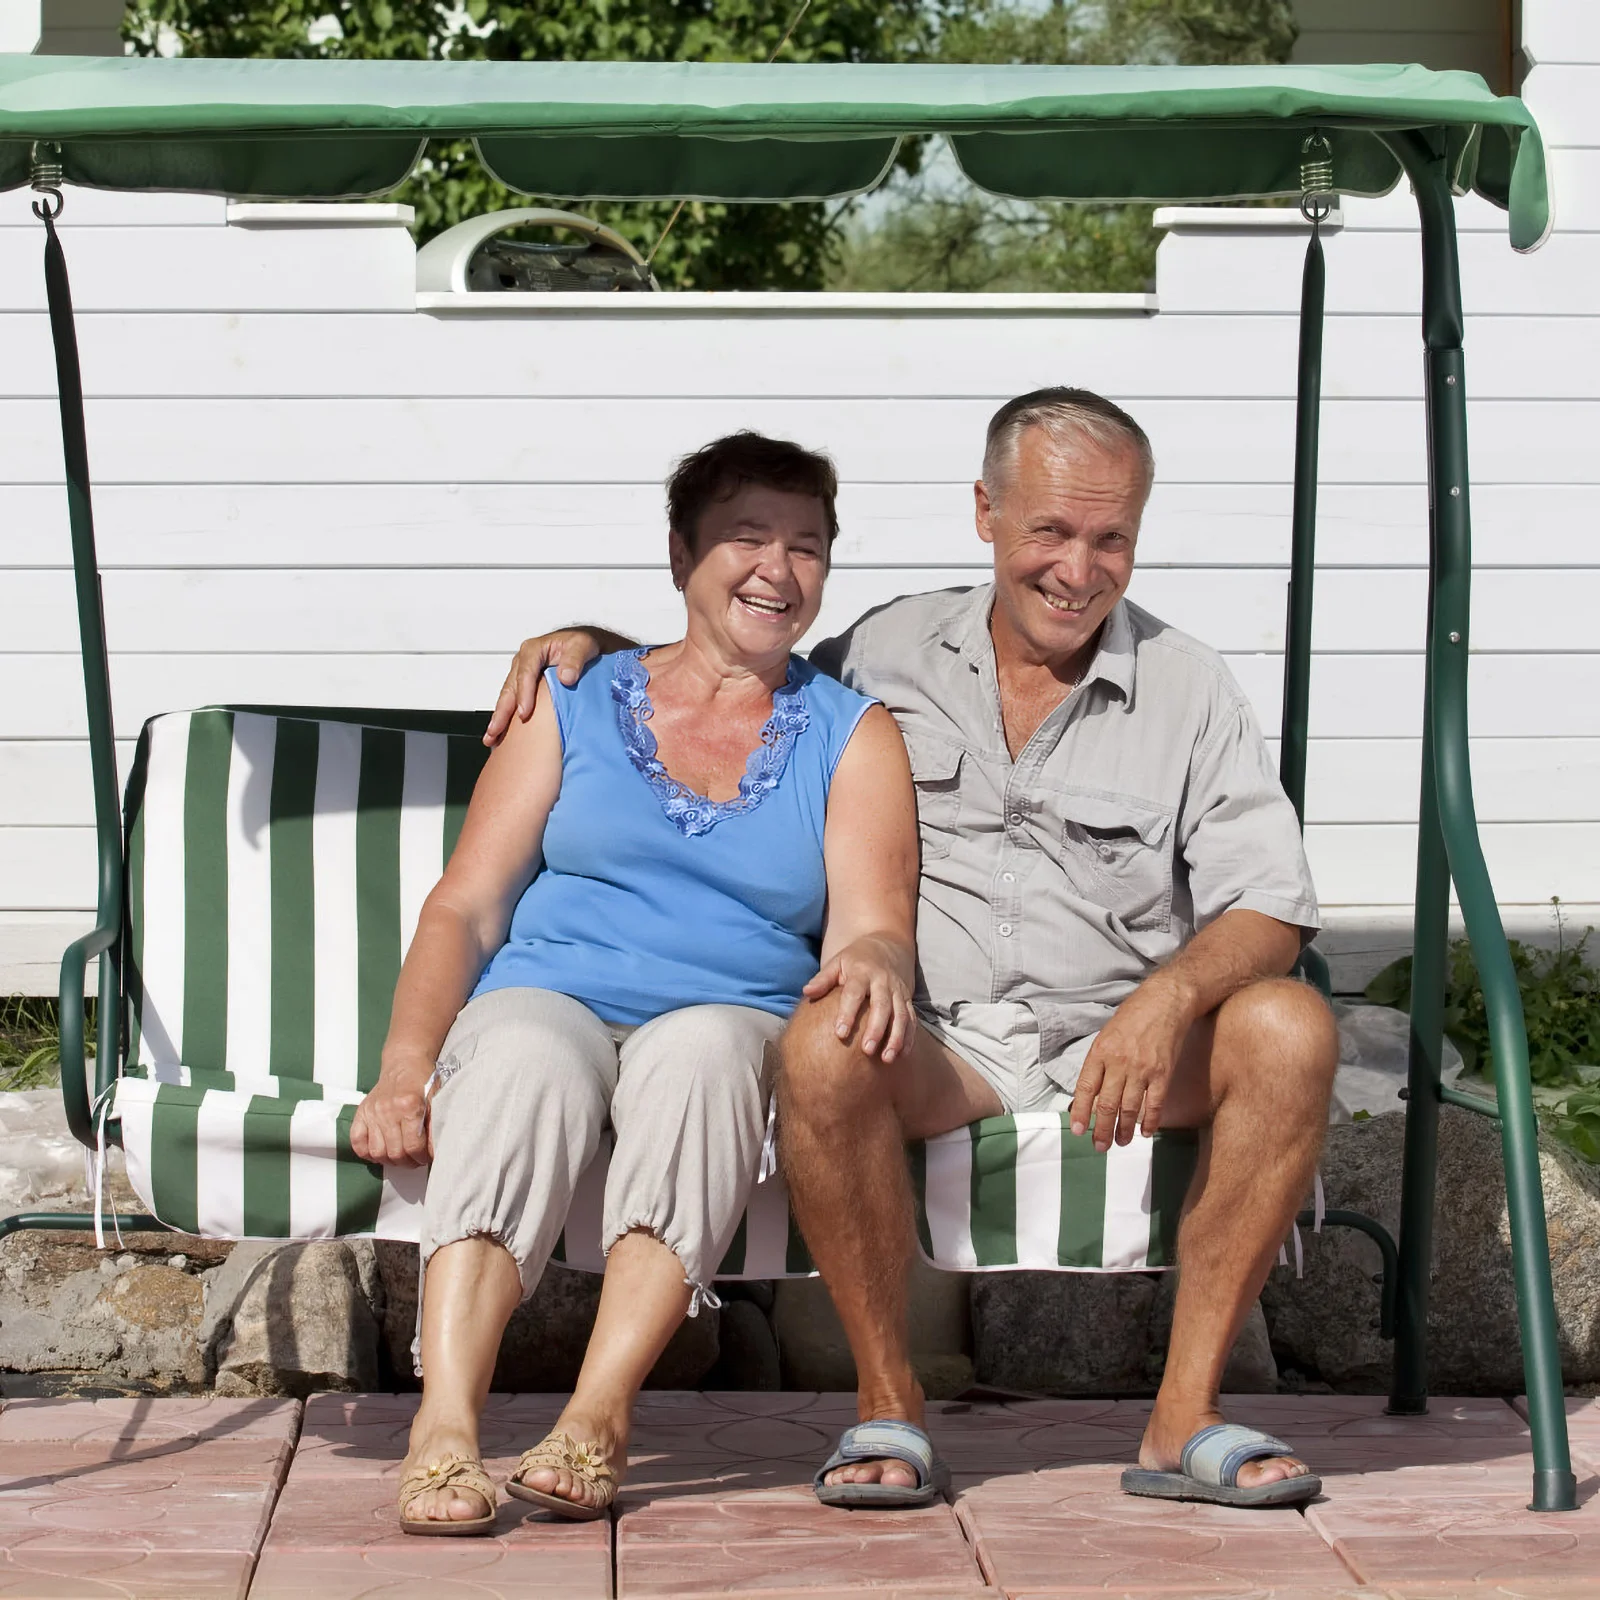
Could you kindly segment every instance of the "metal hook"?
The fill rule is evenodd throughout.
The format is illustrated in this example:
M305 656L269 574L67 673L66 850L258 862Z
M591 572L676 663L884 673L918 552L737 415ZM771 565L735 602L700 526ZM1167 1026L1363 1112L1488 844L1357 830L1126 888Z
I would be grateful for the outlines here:
M37 141L32 145L30 179L32 189L46 199L33 201L31 209L37 218L49 224L59 217L64 209L64 198L61 187L64 180L64 169L59 146L50 141Z
M1299 203L1301 213L1315 228L1330 215L1333 208L1334 169L1332 148L1327 138L1317 129L1304 138L1301 149L1300 175L1302 191Z

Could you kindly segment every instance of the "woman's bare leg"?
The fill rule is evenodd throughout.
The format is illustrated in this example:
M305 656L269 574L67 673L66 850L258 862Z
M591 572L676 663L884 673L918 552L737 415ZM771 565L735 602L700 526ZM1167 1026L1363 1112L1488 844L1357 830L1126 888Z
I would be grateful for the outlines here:
M636 1231L619 1238L608 1255L599 1309L574 1394L555 1425L579 1443L595 1442L620 1481L624 1470L632 1407L640 1388L687 1312L691 1295L680 1260L672 1250L648 1232ZM528 1473L523 1481L531 1488L583 1504L596 1504L595 1490L567 1470L542 1468Z
M516 1261L499 1242L480 1235L439 1247L427 1263L420 1348L424 1375L423 1397L412 1426L405 1470L428 1465L450 1455L479 1459L479 1420L487 1397L503 1332L523 1293ZM416 1520L475 1519L493 1512L474 1491L451 1488L422 1494L406 1512Z

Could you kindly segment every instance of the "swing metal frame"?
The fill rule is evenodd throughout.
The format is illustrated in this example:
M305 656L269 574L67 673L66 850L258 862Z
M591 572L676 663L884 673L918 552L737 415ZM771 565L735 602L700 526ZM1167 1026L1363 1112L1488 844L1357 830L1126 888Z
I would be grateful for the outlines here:
M1429 510L1429 568L1409 1063L1399 1237L1357 1212L1328 1211L1325 1221L1365 1232L1383 1256L1381 1329L1395 1341L1389 1411L1405 1416L1427 1410L1427 1321L1441 1103L1493 1117L1500 1131L1534 1462L1531 1509L1551 1513L1575 1508L1523 1011L1510 953L1479 840L1472 791L1467 718L1471 540L1462 312L1453 199L1472 140L1451 117L1399 116L1389 104L1381 111L1348 106L1279 123L1308 145L1331 127L1343 163L1357 138L1369 160L1378 148L1411 182L1420 216ZM58 374L65 467L100 861L95 927L65 950L59 989L63 1095L69 1127L83 1144L95 1146L94 1109L117 1080L123 1043L124 840L116 770L110 683L78 359L65 257L55 225L64 178L123 188L227 188L220 182L160 181L160 153L137 152L137 141L167 132L197 141L208 110L170 90L172 63L116 63L168 69L162 106L135 127L96 107L95 137L75 148L46 113L8 110L0 71L0 188L24 180L5 158L18 139L34 139L31 175L46 236L45 271ZM1294 487L1282 722L1282 783L1303 819L1309 706L1325 267L1315 211L1302 284ZM1440 1083L1451 884L1455 886L1490 1017L1496 1100L1467 1095ZM1538 156L1537 132L1520 103L1494 97L1475 79L1483 162L1492 167L1485 130L1491 123L1516 124L1515 171L1491 174L1490 197L1511 204L1514 242L1531 249L1543 231L1530 217L1522 156ZM874 133L970 132L979 125L949 79L949 95L925 95L895 122L872 121ZM690 150L720 138L753 140L749 129L728 131L687 89L662 140ZM303 139L309 124L326 140L349 132L349 121L317 125L309 112L275 125L257 108L237 125L259 141ZM995 136L1053 126L1034 110L1018 125L984 122L966 154L993 174ZM20 1228L85 1229L92 1219L79 1213L30 1213L0 1219L0 1236ZM1269 121L1265 111L1254 119L1190 117L1196 138L1237 139ZM99 1039L90 1080L83 1030L89 962L98 961ZM480 134L504 108L459 100L455 131ZM337 65L348 79L353 63L219 63L262 81L276 69ZM557 64L520 64L546 83L566 83L586 69ZM1124 116L1130 142L1150 131L1153 96ZM1370 68L1351 72L1402 72L1425 89L1470 75ZM373 96L370 125L418 129ZM114 162L132 151L157 177L119 179ZM876 74L874 87L942 69L845 69ZM805 83L794 74L840 72L838 68L774 68L765 82ZM616 139L631 126L612 107L598 137ZM309 181L280 184L274 198L325 193ZM1326 966L1313 949L1304 974L1327 989ZM1162 69L1164 83L1197 82L1202 69ZM1115 168L1121 145L1083 146ZM408 172L414 153L398 169L364 192L390 187ZM510 147L504 137L480 144L486 163ZM1118 112L1102 112L1094 132L1116 131ZM1094 69L1041 69L1058 81ZM659 99L643 126L663 130ZM1165 130L1189 131L1169 105ZM842 118L833 96L827 126L837 131ZM128 1226L161 1228L154 1218L133 1216ZM1291 193L1264 183L1244 193ZM997 69L995 81L1035 69ZM723 198L797 198L768 192ZM1542 164L1533 172L1542 206ZM795 139L824 137L797 126ZM1163 198L1200 198L1189 188Z

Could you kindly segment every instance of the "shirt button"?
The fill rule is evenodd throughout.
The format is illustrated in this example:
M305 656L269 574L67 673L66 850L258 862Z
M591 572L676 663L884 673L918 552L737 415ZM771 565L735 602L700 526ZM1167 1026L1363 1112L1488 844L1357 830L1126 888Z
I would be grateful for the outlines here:
M1015 874L1011 872L1006 872L1001 876L1004 883L1013 883L1015 880Z
M1009 821L1012 826L1021 826L1023 822L1023 815L1019 812L1014 812L1010 814Z
M998 930L1001 936L1008 937L1012 934L1013 930L1011 923L1000 923Z

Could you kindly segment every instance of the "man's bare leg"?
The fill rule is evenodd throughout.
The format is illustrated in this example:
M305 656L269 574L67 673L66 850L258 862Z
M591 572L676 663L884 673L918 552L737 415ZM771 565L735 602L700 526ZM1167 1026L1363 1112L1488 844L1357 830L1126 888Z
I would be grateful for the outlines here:
M795 1215L815 1263L832 1297L854 1356L858 1375L858 1414L862 1420L897 1419L923 1425L925 1400L910 1363L906 1306L907 1278L914 1241L913 1204L905 1151L906 1140L929 1137L1004 1110L996 1094L979 1074L920 1031L910 1050L890 1066L863 1054L852 1040L840 1041L834 1028L835 1004L802 1003L784 1036L779 1084L781 1153ZM835 1469L828 1482L875 1482L910 1487L916 1475L904 1462L870 1461Z
M1178 1237L1180 1276L1164 1377L1140 1449L1140 1465L1154 1470L1176 1471L1183 1446L1198 1429L1223 1420L1217 1404L1222 1374L1232 1347L1308 1192L1323 1138L1338 1049L1336 1024L1318 992L1292 979L1258 981L1234 995L1192 1033L1168 1097L1162 1125L1202 1127L1201 1157ZM1305 1474L1307 1466L1291 1456L1249 1462L1238 1471L1241 1488Z

